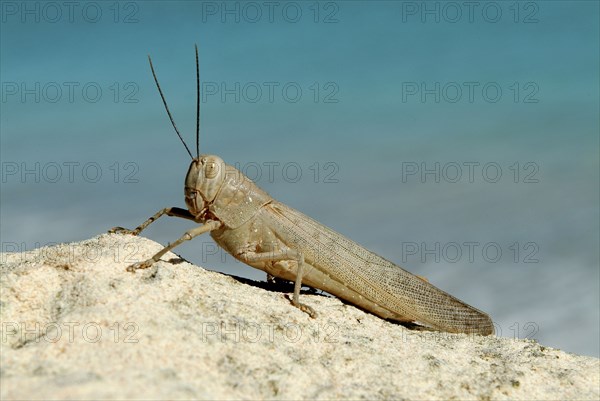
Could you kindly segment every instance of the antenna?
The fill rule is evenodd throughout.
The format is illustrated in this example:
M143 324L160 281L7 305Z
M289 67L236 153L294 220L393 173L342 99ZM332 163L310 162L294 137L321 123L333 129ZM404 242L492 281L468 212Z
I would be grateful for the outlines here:
M197 89L197 113L196 136L196 145L197 157L199 160L199 141L200 119L200 86L199 69L198 52L198 48L196 43L195 45L196 67Z
M179 138L185 147L188 153L192 159L194 159L190 150L185 142L176 126L175 122L168 107L167 103L158 81L152 62L150 55L148 55L149 64L156 84L164 105L171 122Z

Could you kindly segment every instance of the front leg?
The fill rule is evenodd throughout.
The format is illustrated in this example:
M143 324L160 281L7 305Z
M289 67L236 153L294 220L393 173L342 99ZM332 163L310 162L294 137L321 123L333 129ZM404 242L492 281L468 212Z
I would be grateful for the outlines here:
M238 253L241 259L247 262L261 262L268 261L275 262L279 261L292 260L297 262L297 269L293 296L291 301L294 306L305 312L314 319L317 315L315 310L309 306L299 302L300 291L302 284L302 278L304 271L304 256L301 252L291 249L260 253L244 251Z
M134 272L138 269L146 269L159 260L164 254L184 242L192 239L197 236L210 231L220 228L222 223L218 221L208 220L206 223L198 227L188 230L184 235L174 242L166 246L151 258L144 261L135 263L127 267L127 271Z
M188 210L174 207L170 208L166 208L162 209L155 214L137 227L133 231L122 227L114 227L108 231L110 233L125 234L137 235L149 225L160 217L165 214L171 216L183 218L195 221L195 218Z

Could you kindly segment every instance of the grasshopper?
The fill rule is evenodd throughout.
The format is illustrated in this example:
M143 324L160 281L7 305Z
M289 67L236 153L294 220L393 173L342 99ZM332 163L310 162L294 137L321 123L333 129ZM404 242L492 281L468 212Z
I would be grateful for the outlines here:
M407 324L418 323L431 329L456 333L472 333L487 335L495 333L492 322L488 315L439 289L422 278L416 276L294 209L277 201L234 167L227 164L218 156L199 153L200 103L200 87L198 49L196 45L197 116L196 127L196 158L191 152L176 126L157 78L150 56L148 58L153 77L166 110L176 133L192 159L185 180L185 209L175 207L162 209L133 230L116 227L109 232L137 235L155 220L164 215L188 219L200 224L164 248L147 260L135 263L126 269L131 272L149 267L169 251L184 242L208 231L216 243L237 259L255 268L265 271L270 278L276 278L294 282L294 291L290 302L313 317L317 316L314 309L300 302L300 288L305 285L325 291L380 317Z

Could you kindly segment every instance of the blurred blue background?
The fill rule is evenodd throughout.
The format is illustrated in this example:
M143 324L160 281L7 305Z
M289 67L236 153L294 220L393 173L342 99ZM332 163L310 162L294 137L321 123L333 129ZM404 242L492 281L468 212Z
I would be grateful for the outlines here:
M216 154L237 165L276 198L296 208L491 315L501 336L534 338L547 345L582 354L599 356L599 11L597 2L479 2L470 8L462 3L426 2L275 2L136 2L3 2L1 12L1 158L2 162L1 231L2 251L27 250L40 246L89 238L116 226L134 227L165 206L184 206L183 181L190 159L171 128L148 67L147 54L151 54L162 86L177 124L193 150L195 123L195 85L194 42L199 45L203 89L200 152ZM264 280L264 274L220 254L207 235L176 249L184 258L213 270ZM180 236L192 223L167 218L152 225L144 235L164 244ZM140 261L150 255L132 255Z

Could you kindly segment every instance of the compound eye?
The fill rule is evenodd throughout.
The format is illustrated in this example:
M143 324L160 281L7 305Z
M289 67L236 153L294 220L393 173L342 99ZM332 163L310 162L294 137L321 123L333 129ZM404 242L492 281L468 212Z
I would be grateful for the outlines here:
M218 172L218 168L217 163L213 162L208 162L205 167L205 177L209 179L215 178L217 176Z

